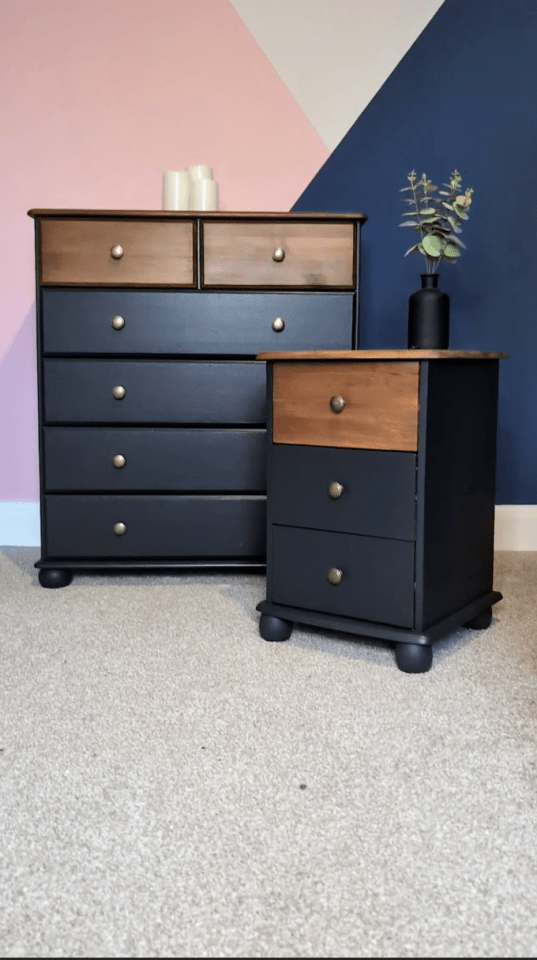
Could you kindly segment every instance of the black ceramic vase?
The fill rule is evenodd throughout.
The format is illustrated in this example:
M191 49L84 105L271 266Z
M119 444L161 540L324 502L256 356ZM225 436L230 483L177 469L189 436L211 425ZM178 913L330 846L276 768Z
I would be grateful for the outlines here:
M449 296L438 289L438 273L431 274L421 274L422 287L409 296L408 315L408 348L437 349L448 349L449 343Z

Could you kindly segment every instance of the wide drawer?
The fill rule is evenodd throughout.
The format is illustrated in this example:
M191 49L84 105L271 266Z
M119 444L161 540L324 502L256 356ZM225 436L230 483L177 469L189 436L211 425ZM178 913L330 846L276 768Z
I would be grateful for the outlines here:
M43 353L139 354L190 353L252 355L267 349L299 349L305 345L317 349L345 348L351 344L353 320L353 295L336 293L272 293L260 294L175 292L168 290L150 291L43 288L41 294Z
M225 424L264 424L266 405L265 364L259 361L167 361L48 359L43 362L44 382L44 418L47 423L84 423ZM112 391L119 387L125 394L117 400Z
M162 496L49 495L45 497L46 549L47 559L83 559L160 558L263 559L265 552L266 537L265 526L266 509L264 497Z
M204 222L202 228L202 286L259 287L353 288L355 277L355 226L351 223L287 222L283 220L267 222Z
M45 489L49 492L103 491L232 492L265 493L265 430L163 428L135 428L47 427L44 432Z
M270 449L268 478L270 522L281 524L404 540L415 540L416 455L410 452L344 449L278 445L273 444Z
M418 433L419 363L412 361L377 361L317 362L292 361L273 363L273 443L304 444L308 445L410 451L416 451Z
M271 555L271 594L269 599L275 603L409 628L413 627L414 611L414 542L367 537L273 525L271 529L272 544ZM330 582L327 575L330 571L341 571L341 581L335 584Z
M40 219L38 232L40 271L39 283L45 285L180 286L191 286L195 283L194 232L194 221L139 221L115 219Z

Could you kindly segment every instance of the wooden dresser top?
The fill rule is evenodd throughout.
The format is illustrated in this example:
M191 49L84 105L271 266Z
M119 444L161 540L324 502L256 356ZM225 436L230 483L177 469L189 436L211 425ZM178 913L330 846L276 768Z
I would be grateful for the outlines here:
M65 219L69 218L82 219L108 218L119 219L191 219L200 217L204 219L261 220L295 221L356 221L365 222L367 218L366 214L344 212L340 213L328 212L271 212L243 211L239 212L190 210L184 211L138 210L117 210L30 209L27 215L35 219L44 218L56 218Z

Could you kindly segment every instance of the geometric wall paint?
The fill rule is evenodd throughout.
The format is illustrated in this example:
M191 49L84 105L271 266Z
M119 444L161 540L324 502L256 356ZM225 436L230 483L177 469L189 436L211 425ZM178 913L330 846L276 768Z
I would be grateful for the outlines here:
M6 0L0 10L0 68L2 72L2 151L0 252L0 504L38 503L35 340L34 222L26 215L29 208L161 209L162 171L200 163L210 164L219 187L219 207L223 210L288 210L327 157L329 151L228 0L75 0Z
M399 226L403 210L400 189L407 185L407 174L414 169L441 185L456 167L462 175L462 187L474 187L472 210L461 237L467 246L456 264L441 263L439 285L451 298L450 347L507 352L509 359L500 361L497 504L537 504L537 377L535 373L537 350L537 191L534 184L537 165L536 87L537 83L537 3L530 0L447 0L441 7L292 207L297 211L361 211L369 216L362 233L360 344L363 348L406 347L408 297L419 285L425 262L419 253L403 256L413 241Z
M231 0L234 7L331 152L332 152L439 8L444 0L304 0L253 0Z

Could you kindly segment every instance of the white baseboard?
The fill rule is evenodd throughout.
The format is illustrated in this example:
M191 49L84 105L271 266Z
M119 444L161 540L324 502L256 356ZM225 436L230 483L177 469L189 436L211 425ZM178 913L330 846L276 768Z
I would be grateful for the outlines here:
M497 505L495 512L495 537L494 544L495 550L530 551L537 551L537 505ZM0 501L0 545L40 547L40 517L39 504L35 502Z
M21 546L40 547L40 510L38 502L16 501L0 501L0 546Z
M495 550L520 551L537 551L537 505L529 504L527 505L496 505L495 512L495 535L494 546Z

